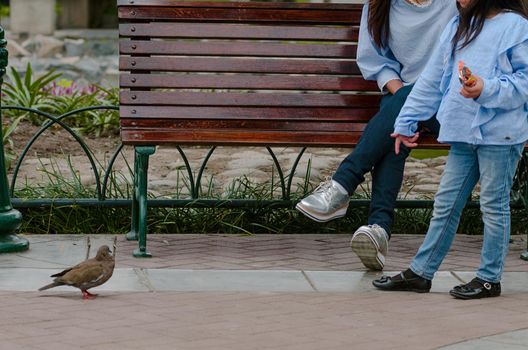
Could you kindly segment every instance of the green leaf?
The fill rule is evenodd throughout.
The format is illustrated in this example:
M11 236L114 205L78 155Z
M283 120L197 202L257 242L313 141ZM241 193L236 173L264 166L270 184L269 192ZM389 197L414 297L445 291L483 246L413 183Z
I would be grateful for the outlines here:
M26 72L24 80L24 85L27 87L31 85L31 80L33 73L31 66L32 65L28 62L26 69Z
M10 67L11 69L11 77L15 84L16 89L20 90L21 89L23 88L23 85L20 74L12 67Z
M24 116L20 116L20 117L14 119L3 131L3 136L4 140L9 138L10 134L15 130L18 125L24 118Z

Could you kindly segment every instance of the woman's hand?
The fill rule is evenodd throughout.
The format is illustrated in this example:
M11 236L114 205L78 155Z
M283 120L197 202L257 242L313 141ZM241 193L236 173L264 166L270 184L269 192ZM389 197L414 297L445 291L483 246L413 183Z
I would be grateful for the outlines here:
M417 146L419 144L415 141L417 141L419 137L419 132L416 132L415 135L411 136L406 136L395 133L392 133L390 136L395 139L395 154L399 154L400 150L400 146L402 142L406 147L412 148Z
M470 86L463 84L460 93L463 97L467 98L471 98L475 99L479 97L482 91L484 86L484 82L483 81L480 77L474 75L472 76L476 79L474 84Z
M402 81L398 79L394 79L389 81L385 84L385 89L394 95L403 85Z

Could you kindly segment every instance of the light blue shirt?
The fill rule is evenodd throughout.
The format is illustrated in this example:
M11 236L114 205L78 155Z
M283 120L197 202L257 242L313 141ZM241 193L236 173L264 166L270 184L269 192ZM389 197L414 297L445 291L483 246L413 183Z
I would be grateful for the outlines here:
M381 91L387 82L394 79L400 79L405 85L414 84L424 68L431 53L440 35L449 21L458 13L455 0L434 0L428 6L420 7L410 4L404 0L391 0L390 17L390 30L388 44L383 48L379 48L372 40L367 28L368 10L368 3L364 5L362 14L357 54L357 63L365 79L370 80L376 80Z
M395 123L395 133L407 136L414 135L417 129L417 122L428 119L436 113L441 126L438 140L445 143L460 142L471 144L503 145L524 143L528 138L528 20L512 12L505 12L485 21L481 32L471 44L451 55L451 40L458 26L458 16L451 21L442 35L439 43L424 71L411 92ZM458 60L463 60L473 73L483 79L484 87L478 99L464 98L460 93L461 85L458 79Z

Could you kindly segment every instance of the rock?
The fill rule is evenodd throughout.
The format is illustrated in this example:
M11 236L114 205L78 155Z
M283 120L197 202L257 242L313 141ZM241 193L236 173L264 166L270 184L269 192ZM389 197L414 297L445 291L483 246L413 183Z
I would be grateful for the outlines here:
M344 158L343 155L343 150L339 149L334 149L331 148L327 149L322 149L316 153L318 153L318 155L322 155L327 156ZM351 152L353 150L346 150Z
M53 60L46 58L38 58L34 56L29 57L22 57L19 62L20 62L20 67L15 69L21 74L25 74L28 62L30 64L33 72L39 74L39 75L43 74L51 69L52 67ZM9 64L14 67L15 67L15 62L10 61Z
M119 70L110 68L108 68L104 73L104 74L101 79L101 85L109 87L114 87L119 85Z
M83 80L81 79L81 75L79 72L68 70L60 70L60 73L62 73L61 78L62 79L73 81Z
M303 183L307 175L308 170L307 167L298 168L295 170L294 177L295 178L303 179ZM313 180L318 180L322 178L320 169L311 168L313 169L310 169L310 180L315 181Z
M110 55L117 55L118 53L118 45L116 45L116 41L114 40L96 40L98 41L89 42L88 45L88 49L90 54L97 57L97 56Z
M31 55L29 51L15 41L11 40L7 42L7 48L10 58L15 57L29 56Z
M412 190L414 192L425 192L436 193L438 189L438 184L425 184L421 185L415 185Z
M95 178L92 173L86 173L82 174L81 172L81 181L82 185L86 186L95 185Z
M407 171L406 176L412 177L421 176L419 175L429 174L430 171L428 169L424 168L420 168L416 169L417 168L412 168Z
M173 181L165 179L160 179L162 180L155 180L149 181L149 189L156 190L165 189L169 188L173 189L176 187L176 183Z
M115 175L115 179L116 183L121 184L127 184L132 185L133 183L133 174L131 174L128 170L128 168L122 168L121 171L116 174Z
M80 60L80 57L63 57L58 59L50 61L50 67L60 72L69 70L70 71L77 71L77 65Z
M97 59L90 57L83 57L77 64L77 68L83 75L87 80L94 82L96 81L99 82L102 76L102 72L99 61Z
M185 168L180 169L171 171L166 175L165 179L168 180L172 181L174 184L183 182L184 178L187 179L188 177L187 172Z
M416 178L416 180L415 180L417 184L438 184L440 181L440 176L438 175L428 173L424 173Z
M217 178L224 178L222 179L231 178L236 178L241 177L245 175L246 176L255 178L260 177L269 177L266 172L257 169L251 168L237 168L235 169L231 169L218 174Z
M55 57L58 54L62 53L64 48L64 44L62 41L50 36L46 36L38 34L25 41L22 45L25 49L33 53L37 56L41 58Z
M413 161L407 161L405 165L405 171L409 171L410 169L423 168L427 168L427 165L421 162Z
M434 167L442 165L442 166L445 165L447 158L446 156L440 156L442 157L438 157L427 159L422 160L427 164L432 167Z
M86 41L83 39L74 39L66 38L64 40L65 56L72 57L83 56L86 50Z
M233 155L233 159L227 163L228 167L233 169L246 168L251 168L256 169L262 167L272 167L273 163L271 156L263 154L258 152L250 151L244 151L246 152L237 153Z

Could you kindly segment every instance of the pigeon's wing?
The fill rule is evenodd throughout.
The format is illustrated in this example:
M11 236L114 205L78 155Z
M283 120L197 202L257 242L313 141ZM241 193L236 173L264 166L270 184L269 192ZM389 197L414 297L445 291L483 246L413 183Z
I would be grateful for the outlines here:
M78 265L72 269L62 276L58 277L58 280L63 283L74 286L79 287L84 285L97 283L102 277L104 274L104 270L102 264L98 262L92 262L88 263L86 262Z
M58 273L52 275L49 277L57 277L65 275L67 273L73 269L71 268L67 268L69 269L66 269Z
M58 273L52 275L49 277L58 277L66 275L69 272L77 269L83 265L90 264L96 260L92 258L84 261L72 267L66 269Z

